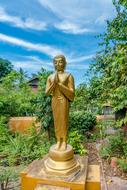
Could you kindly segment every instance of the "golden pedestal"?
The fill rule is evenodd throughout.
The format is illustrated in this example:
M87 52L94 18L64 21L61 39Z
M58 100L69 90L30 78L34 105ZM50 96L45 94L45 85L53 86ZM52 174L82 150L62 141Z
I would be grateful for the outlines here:
M86 182L86 190L99 190L101 189L100 178L100 167L97 165L89 165L88 168L88 172ZM70 190L70 188L68 187L54 186L50 185L38 184L35 189L36 190Z
M49 153L46 157L41 160L36 160L31 163L26 170L21 173L21 190L56 190L54 189L63 190L100 190L100 180L97 181L96 176L99 175L99 170L95 167L91 169L88 165L88 157L74 156L73 150L71 146L67 144L67 149L64 151L55 150L55 145L53 145L50 149ZM91 189L93 186L94 185L95 189ZM89 180L86 179L89 178Z
M64 176L57 174L59 175L53 174L48 173L45 168L45 163L47 159L47 157L41 160L36 160L31 163L26 170L21 173L21 190L35 190L35 189L39 184L44 185L58 186L63 187L67 187L71 189L72 190L85 190L86 179L87 171L88 159L87 157L83 157L75 156L76 161L78 162L80 166L80 171L79 169L70 174Z
M71 145L67 145L67 149L63 151L57 150L55 149L56 145L55 145L51 146L51 147L49 151L49 154L47 158L44 162L45 171L50 174L54 174L64 176L66 176L72 173L80 171L80 165L77 159L75 158L73 150Z

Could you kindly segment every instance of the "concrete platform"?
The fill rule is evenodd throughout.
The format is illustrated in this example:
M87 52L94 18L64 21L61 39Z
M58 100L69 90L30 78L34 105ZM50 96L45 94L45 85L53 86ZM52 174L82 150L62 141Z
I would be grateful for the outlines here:
M77 158L81 166L81 170L74 173L68 176L62 176L50 175L46 173L43 166L44 160L36 160L30 164L26 170L21 173L21 190L100 190L100 171L99 166L94 165L88 166L88 158L86 157L82 157L78 156Z
M86 190L99 190L101 189L100 184L100 169L98 165L89 165L88 168L88 172L86 182ZM39 184L35 189L36 190L71 190L70 188L57 186L52 186Z
M86 156L87 157L75 156L78 158L76 158L79 163L80 167L81 166L80 170L78 170L71 174L67 176L54 175L50 174L47 172L46 172L44 164L47 157L41 160L36 160L30 164L26 170L21 173L21 190L35 190L35 189L39 184L41 185L45 185L65 187L69 188L72 190L85 190L86 182L87 171L88 161L88 157Z

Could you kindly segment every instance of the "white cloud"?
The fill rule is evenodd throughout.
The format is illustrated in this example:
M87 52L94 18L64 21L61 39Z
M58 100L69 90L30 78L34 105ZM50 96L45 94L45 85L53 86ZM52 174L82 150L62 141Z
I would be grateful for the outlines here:
M21 67L26 69L27 68L33 69L44 67L42 68L49 69L47 70L53 69L53 64L52 59L50 63L49 61L40 59L38 56L20 56L21 61L13 60L12 61L13 65L14 63L16 68L20 68ZM72 70L79 70L86 69L90 66L89 65L88 63L82 63L80 62L85 61L90 59L94 56L92 55L88 55L90 56L84 56L76 58L77 59L71 58L73 59L67 59L68 63L67 66L67 70L71 69Z
M10 24L11 25L24 29L29 29L41 31L42 30L46 30L47 28L47 24L44 22L32 19L33 18L29 18L23 19L19 17L10 15L7 13L3 7L0 7L0 22L5 22Z
M52 66L53 64L53 63L45 61L36 56L26 56L24 57L35 62L41 64L49 66Z
M81 62L92 59L95 55L96 54L89 54L91 55L81 56L80 57L74 56L77 58L73 58L72 56L72 58L68 58L69 63L76 63Z
M38 56L21 56L20 54L20 61L16 59L10 59L12 63L16 69L23 68L25 70L30 70L28 71L32 70L35 71L39 71L41 68L42 67L47 70L52 70L53 68L53 64L50 62L49 61L40 59Z
M54 47L44 44L40 44L32 43L28 41L23 40L18 38L13 37L0 33L0 41L1 41L11 44L25 48L28 50L31 50L43 53L49 56L53 57L57 55L58 54L62 54L62 51Z
M81 71L85 70L89 68L89 64L77 64L75 65L68 65L67 67L67 71L69 68L70 71L75 70L73 71L77 70L77 71L81 70Z
M20 28L27 29L37 30L39 31L48 29L48 25L53 26L62 31L63 32L73 34L81 34L90 32L94 32L100 30L97 26L104 26L105 24L105 20L112 18L115 13L113 3L112 5L112 0L89 0L91 1L85 0L59 0L61 1L55 0L35 0L37 1L31 0L23 1L21 0L20 5L21 3L20 13L20 15L16 9L16 11L18 16L11 15L2 7L0 7L0 22L4 22L9 23L9 24ZM29 3L30 4L29 11L28 9L27 11ZM12 10L12 7L10 6L9 10ZM43 6L38 6L41 4ZM34 6L30 5L33 4ZM47 11L45 9L46 7Z
M98 30L98 25L102 25L103 27L105 20L106 20L110 18L115 14L114 7L112 3L112 0L89 0L91 1L85 0L59 0L61 1L55 0L38 0L38 1L42 6L46 8L52 12L58 17L60 21L55 23L54 22L54 26L66 33L79 34L93 31Z
M95 21L96 24L100 24L100 25L104 24L107 19L107 16L103 14L102 15L98 17Z
M85 0L64 0L59 1L55 0L38 0L42 6L46 7L48 9L53 12L60 18L71 21L77 21L83 23L84 23L88 22L92 20L96 20L102 13L109 13L109 15L111 15L113 10L113 7L112 0L89 0L91 1Z
M34 61L34 63L30 61L12 61L15 67L16 68L29 69L34 69L41 68L41 65L34 64L36 63Z
M38 64L36 63L38 62L34 61L29 60L31 61L26 60L28 61L13 61L11 62L15 65L13 66L18 69L21 68L26 70L27 69L32 70L36 70L34 71L38 70L38 72L41 68L42 67L49 70L49 67L45 64Z
M93 30L88 28L84 28L82 27L78 24L67 21L62 21L64 22L57 23L56 22L55 27L61 30L66 33L79 34L91 32L93 32Z
M76 70L80 71L78 70L82 71L85 70L89 68L89 63L86 63L87 60L91 60L95 55L96 54L89 54L91 55L79 56L81 57L75 56L75 57L74 59L74 55L69 58L68 56L67 63L68 61L67 69L68 71L68 69L74 71L72 70Z
M71 21L74 21L74 17L76 20L82 17L85 13L85 9L84 11L83 9L84 13L82 16L82 10L84 6L81 5L85 5L84 4L82 0L80 0L80 3L79 0L63 0L59 1L55 0L38 0L42 6L46 7L48 9L58 16L60 18Z

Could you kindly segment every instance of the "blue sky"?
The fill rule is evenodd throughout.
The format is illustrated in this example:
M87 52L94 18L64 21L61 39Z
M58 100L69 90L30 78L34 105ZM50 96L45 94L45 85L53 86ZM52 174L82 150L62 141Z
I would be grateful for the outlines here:
M52 58L59 54L63 54L66 56L68 64L67 67L67 71L72 73L74 75L76 84L77 85L84 81L84 74L88 68L92 60L99 48L98 43L99 39L96 38L97 35L105 31L106 21L113 18L115 14L114 7L111 0L43 0L0 0L0 57L10 60L16 69L19 69L21 66L29 75L32 73L36 73L43 67L48 70L53 70Z

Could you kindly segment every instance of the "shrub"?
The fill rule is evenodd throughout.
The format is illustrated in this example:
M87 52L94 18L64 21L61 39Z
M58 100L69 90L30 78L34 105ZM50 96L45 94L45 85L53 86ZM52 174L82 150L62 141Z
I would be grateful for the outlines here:
M12 169L8 168L0 168L0 184L1 190L5 190L9 189L8 185L10 181L11 182L13 180L17 180L18 175L16 171L15 170L11 168Z
M121 134L118 134L114 136L110 136L108 140L109 140L107 145L104 145L102 148L100 153L102 157L119 157L124 156L124 158L127 154L127 141L124 137L123 133L119 133Z
M6 118L1 116L0 119L0 152L2 152L4 148L4 147L7 143L7 139L9 135L9 132L6 123L5 125Z
M38 159L43 157L48 151L51 144L48 142L44 132L42 130L38 135L35 130L34 128L33 130L31 133L31 134L26 135L18 133L14 134L13 135L8 133L8 131L4 132L2 137L6 139L6 143L0 144L0 155L4 158L0 161L0 165L5 166L11 166L18 165L22 163L29 163L34 160L38 158Z
M101 157L105 159L110 157L111 152L108 146L104 147L102 147L100 151L100 153Z
M123 146L123 150L125 158L127 158L127 139L125 138Z
M11 189L14 190L18 190L20 186L20 179L19 179L21 171L23 171L25 167L22 165L18 166L20 167L0 167L0 189L3 190L7 190Z
M110 128L110 127L115 129L115 121L111 120L105 120L103 121L99 121L96 126L97 131L98 129L99 134L99 138L103 139L104 138L109 135L106 133L106 129Z
M83 145L82 140L82 135L77 132L79 131L71 131L69 134L68 143L72 145L73 149L75 154L84 155L86 152L87 154L87 152Z
M70 130L74 130L74 131L76 130L83 134L88 131L92 129L95 126L96 122L96 117L91 113L83 111L78 111L74 112L71 112L70 115L70 120L69 122L70 126Z
M51 73L52 72L47 71L42 68L42 69L38 76L39 76L39 80L38 91L36 99L36 106L35 113L38 119L38 120L41 124L45 130L46 131L48 132L48 136L49 140L54 136L54 132L53 134L52 129L54 124L53 123L53 118L51 106L51 96L46 96L45 91L46 86L46 82L48 77Z
M121 159L120 158L117 162L121 169L125 172L127 172L127 160Z
M16 71L13 71L6 76L7 77L2 78L2 82L0 84L0 115L7 116L7 117L12 116L21 116L32 115L34 114L35 106L35 94L34 94L29 86L25 77L21 80L21 75L20 73Z

